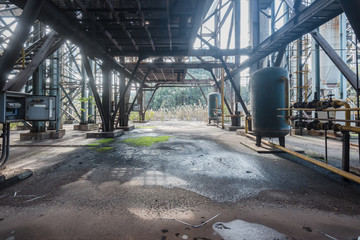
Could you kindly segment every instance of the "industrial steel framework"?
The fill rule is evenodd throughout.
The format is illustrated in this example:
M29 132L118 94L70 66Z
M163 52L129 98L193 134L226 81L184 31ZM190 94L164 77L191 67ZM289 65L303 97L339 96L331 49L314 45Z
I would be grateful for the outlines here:
M150 92L152 100L157 88L171 86L214 87L220 90L221 68L225 73L225 86L227 94L225 101L230 113L239 116L242 111L246 116L250 114L240 92L240 86L245 84L250 74L261 67L270 66L286 66L291 72L294 65L291 59L292 50L291 46L295 43L299 60L296 71L298 101L320 95L319 51L324 51L341 73L341 98L346 98L347 81L357 95L359 86L355 63L358 55L351 50L350 41L355 46L360 33L356 1L336 0L316 0L312 1L290 0L252 0L248 2L239 0L159 0L153 1L133 0L129 1L97 0L9 0L0 2L0 50L2 54L0 60L0 86L2 91L21 91L41 95L52 95L58 97L57 121L49 123L48 128L44 122L27 123L33 132L40 132L49 129L59 130L63 121L77 120L83 125L95 123L98 115L102 123L102 132L114 131L116 127L128 125L129 115L138 102L140 115L143 119L150 102L144 103L144 93ZM338 53L321 34L318 27L340 15L344 28L341 49L349 49ZM305 92L311 89L303 86L304 76L304 60L307 56L302 45L304 36L309 39L306 44L312 44L311 54L314 60L311 65L312 77L314 83L311 88L312 95ZM204 69L206 78L197 80L188 69ZM250 34L247 44L241 44L244 35L241 26L249 26ZM242 8L248 8L248 17L242 15ZM130 96L131 89L136 92L135 96Z

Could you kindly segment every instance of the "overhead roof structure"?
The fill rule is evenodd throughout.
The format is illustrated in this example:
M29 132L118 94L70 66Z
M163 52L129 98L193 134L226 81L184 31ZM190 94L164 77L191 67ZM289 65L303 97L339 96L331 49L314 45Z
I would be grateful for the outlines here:
M208 10L212 2L207 0L188 0L180 1L158 0L153 1L135 0L123 0L119 1L109 0L104 1L88 0L78 0L74 1L60 0L46 0L39 15L40 20L51 27L66 38L70 39L79 45L93 51L94 56L100 56L99 52L106 53L112 56L153 56L165 54L169 56L176 55L186 55L192 47L198 30L201 24L204 15ZM25 6L26 0L10 0L22 9Z

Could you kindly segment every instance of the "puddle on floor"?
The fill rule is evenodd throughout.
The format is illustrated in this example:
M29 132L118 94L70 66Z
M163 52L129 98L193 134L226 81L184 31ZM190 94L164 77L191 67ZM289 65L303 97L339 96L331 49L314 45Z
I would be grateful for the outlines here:
M213 225L213 230L219 234L224 240L236 240L240 239L249 240L275 240L273 239L285 240L287 239L285 235L278 232L270 228L260 224L252 223L240 220L236 220L226 223L218 222Z

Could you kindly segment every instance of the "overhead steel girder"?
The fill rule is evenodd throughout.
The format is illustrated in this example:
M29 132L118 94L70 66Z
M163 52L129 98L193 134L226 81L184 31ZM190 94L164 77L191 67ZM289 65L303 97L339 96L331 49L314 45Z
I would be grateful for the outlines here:
M139 69L147 68L148 69L162 68L163 69L190 69L215 68L222 68L222 64L220 63L210 63L204 62L194 63L174 62L163 62L157 63L153 62L151 63L142 63L139 65ZM123 65L128 68L133 68L137 64L135 63L128 63ZM235 65L230 63L228 63L228 67L233 68L235 67Z
M64 42L64 40L60 38L59 37L57 33L53 31L48 36L46 40L39 50L32 59L31 63L27 65L25 69L24 69L19 73L5 85L4 90L5 91L20 91L42 62L45 60L60 47Z
M184 80L180 82L176 81L162 80L147 80L146 82L147 84L151 83L162 84L180 84L178 83L185 84L208 84L212 83L212 80L205 80L201 79L197 80L193 80L189 79L191 80Z
M252 51L251 48L243 48L239 49L202 49L196 50L192 49L188 51L180 50L158 50L154 52L147 50L142 50L140 53L136 52L126 52L122 54L122 53L117 54L117 56L130 56L128 57L135 56L149 57L162 56L200 56L198 57L205 56L212 56L216 55L227 56L246 56L250 55Z
M357 81L357 76L342 59L331 46L325 39L318 31L314 31L310 33L312 36L321 47L327 55L332 61L336 66L349 82L355 90L358 90L357 87L358 86Z
M81 47L84 52L86 52L86 55L92 58L96 57L105 61L109 64L111 68L123 74L129 78L132 74L128 71L109 54L99 43L94 41L78 24L74 24L68 17L65 13L60 10L52 1L45 0L39 14L38 15L38 19L49 26L65 38L70 40L77 45ZM23 9L27 1L25 0L9 0L14 4Z
M295 15L282 27L277 31L262 42L253 50L253 54L245 61L232 71L230 75L234 76L238 73L249 67L253 64L258 62L265 57L272 53L281 49L293 41L310 32L343 12L343 10L338 0L315 0L311 5L305 8ZM225 77L228 79L229 75Z
M39 13L42 8L44 2L47 2L43 0L30 0L23 3L23 8L24 10L19 18L18 25L17 25L8 45L0 59L0 90L2 91L6 83L7 78L13 67L17 59L25 41L30 31L32 25Z
M198 7L201 6L200 1L197 3L199 4L196 9L196 12L195 16L200 16L202 17L197 17L194 22L192 31L188 46L189 52L185 55L183 56L189 56L188 54L190 54L191 51L195 42L196 37L199 29L205 16L210 8L212 4L212 1L206 1L206 3L202 6L204 7ZM201 0L203 1L205 0Z
M359 13L360 5L360 1L353 0L339 0L344 11L353 29L356 34L358 41L360 41L360 17Z

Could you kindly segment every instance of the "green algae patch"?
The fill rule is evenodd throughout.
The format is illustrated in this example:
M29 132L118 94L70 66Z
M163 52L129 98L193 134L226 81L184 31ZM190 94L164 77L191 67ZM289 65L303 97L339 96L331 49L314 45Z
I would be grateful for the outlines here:
M130 145L137 146L151 146L156 143L159 143L167 141L171 137L169 136L160 136L156 137L141 137L131 138L121 141Z
M115 141L115 139L113 138L103 138L105 139L101 139L97 141L87 144L87 146L93 147L98 146L109 144Z
M154 129L157 127L151 126L136 126L136 128L141 129Z
M89 149L91 149L97 152L102 153L110 151L116 149L113 147L92 147Z

